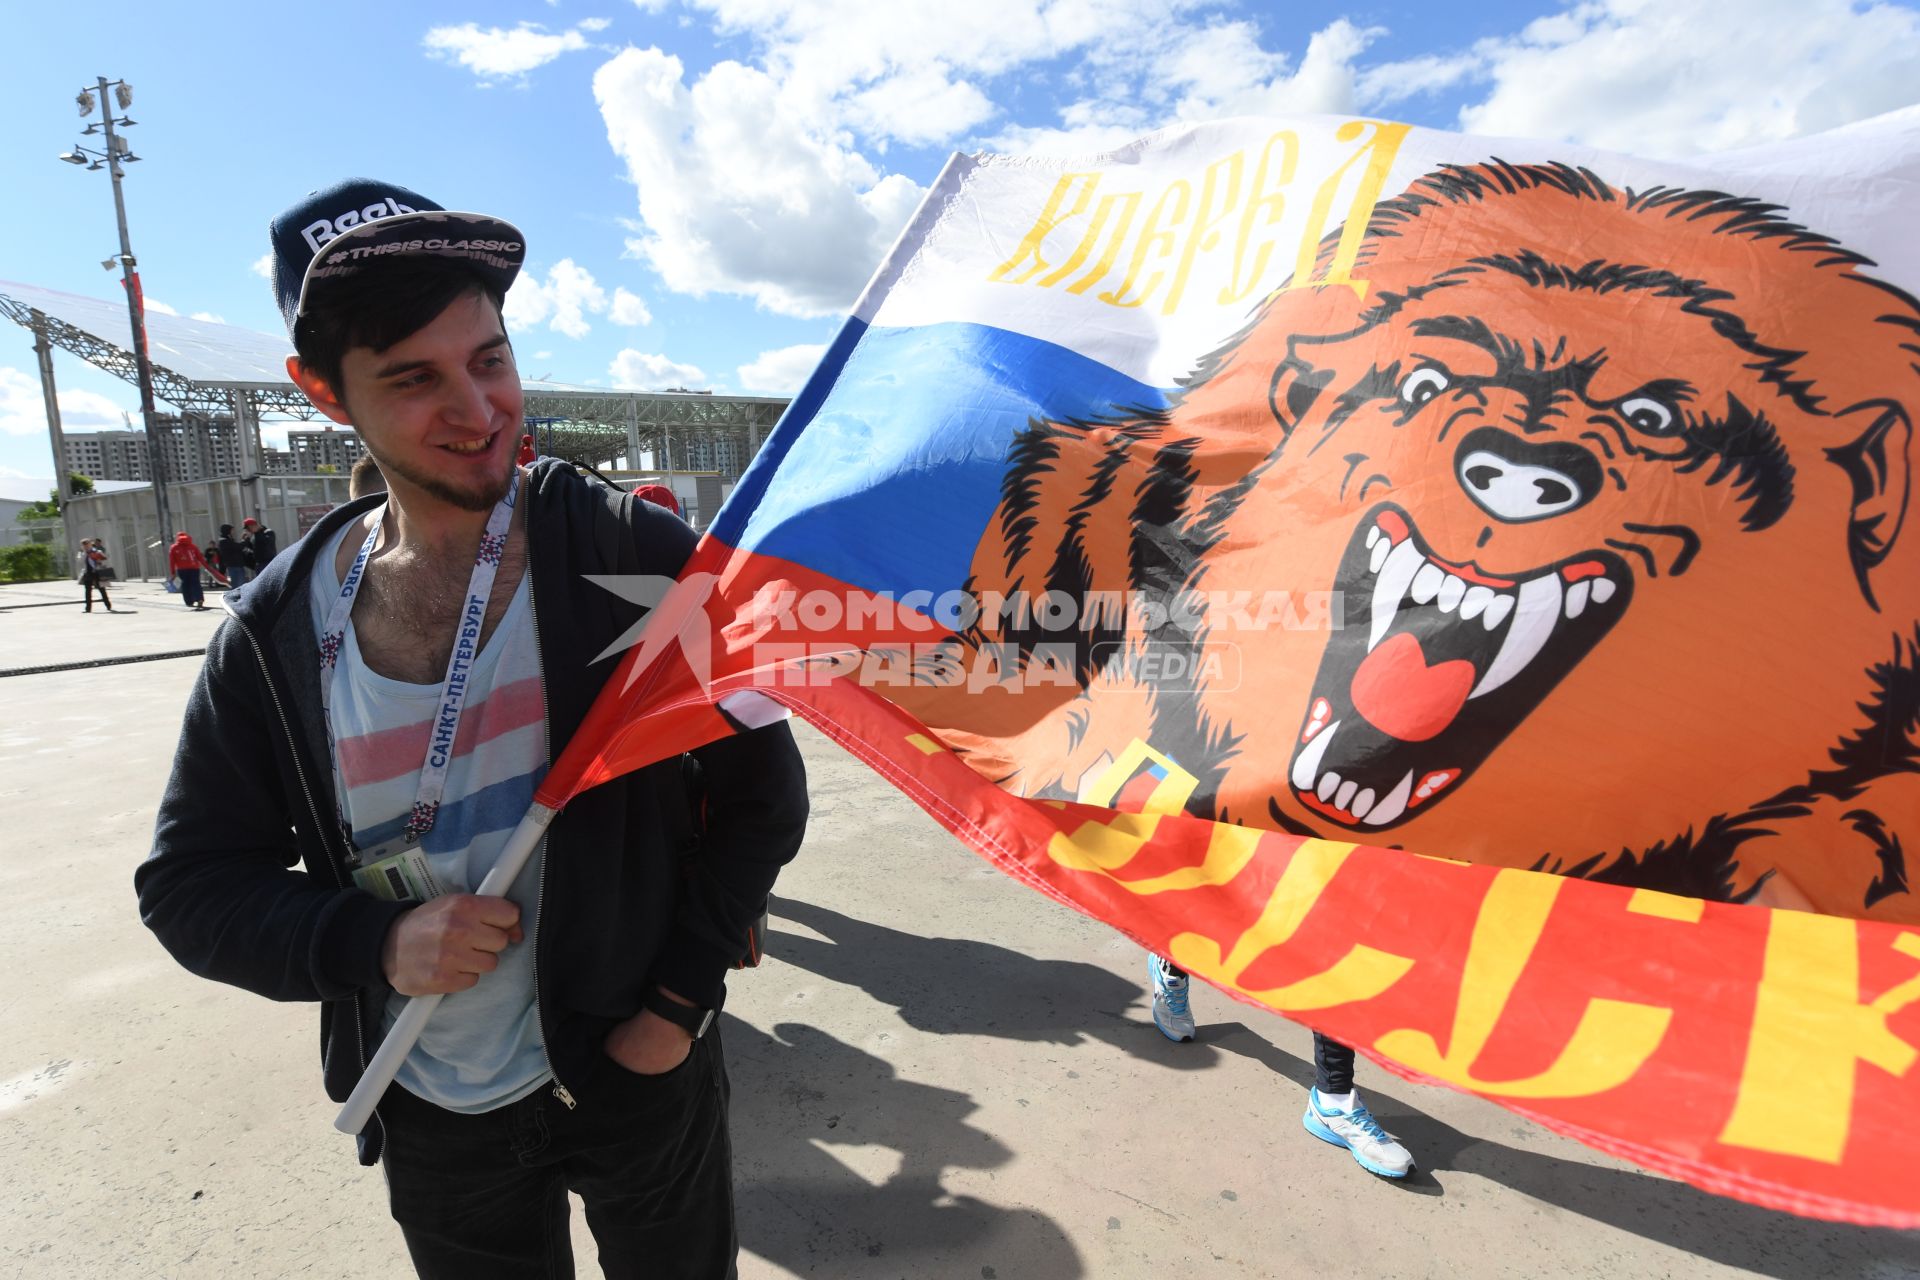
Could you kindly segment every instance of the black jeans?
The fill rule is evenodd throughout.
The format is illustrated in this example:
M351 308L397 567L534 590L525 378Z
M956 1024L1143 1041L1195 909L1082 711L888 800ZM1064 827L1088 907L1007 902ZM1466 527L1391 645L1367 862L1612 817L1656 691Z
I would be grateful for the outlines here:
M1314 1049L1316 1076L1315 1087L1323 1094L1344 1094L1352 1091L1356 1052L1350 1047L1330 1039L1316 1031L1314 1035Z
M180 569L176 573L183 602L190 607L198 607L203 603L204 597L199 569Z
M1355 1051L1350 1047L1333 1040L1316 1031L1314 1035L1314 1049L1316 1076L1315 1086L1322 1094L1344 1094L1352 1091ZM1189 976L1169 960L1162 957L1168 972L1176 976Z
M568 1223L570 1190L581 1195L605 1276L653 1280L718 1280L735 1276L737 1250L727 1116L729 1087L716 1028L694 1044L685 1063L659 1077L636 1076L606 1058L592 1080L575 1084L577 1107L570 1111L545 1084L522 1100L484 1114L464 1115L445 1111L393 1085L378 1106L387 1134L383 1157L392 1214L402 1229L414 1267L425 1280L498 1280L574 1277Z
M94 591L98 590L102 604L109 612L112 608L106 582L90 572L82 577L81 582L83 586L85 604L84 611L92 612Z

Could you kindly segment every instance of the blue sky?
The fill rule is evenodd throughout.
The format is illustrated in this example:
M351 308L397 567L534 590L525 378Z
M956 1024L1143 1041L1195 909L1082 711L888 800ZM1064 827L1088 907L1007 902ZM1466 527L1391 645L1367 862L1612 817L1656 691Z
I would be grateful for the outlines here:
M280 328L268 283L258 272L269 217L308 190L354 174L391 178L450 206L499 213L527 231L530 270L508 302L523 373L578 383L790 394L950 151L1091 151L1179 120L1298 111L1371 113L1436 127L1573 140L1660 156L1724 149L1809 133L1920 101L1920 15L1913 0L1597 0L1591 3L1194 4L1183 0L479 0L461 5L351 1L325 6L104 0L81 7L22 5L7 17L8 74L0 80L0 278L111 298L116 280L97 264L117 249L107 178L56 161L79 136L73 93L102 73L135 86L128 215L149 299L270 333ZM0 340L0 474L51 475L37 375L26 331L7 324ZM69 430L112 425L138 402L133 388L62 354L55 367Z

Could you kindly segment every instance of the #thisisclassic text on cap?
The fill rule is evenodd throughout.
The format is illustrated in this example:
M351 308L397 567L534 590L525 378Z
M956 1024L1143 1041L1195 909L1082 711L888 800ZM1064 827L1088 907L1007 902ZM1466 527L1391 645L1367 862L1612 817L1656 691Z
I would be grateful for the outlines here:
M516 277L525 258L524 235L512 224L486 215L448 211L429 199L398 185L366 179L350 179L311 194L275 218L270 225L274 260L274 287L290 336L315 289L398 257L432 257L465 262L504 293Z

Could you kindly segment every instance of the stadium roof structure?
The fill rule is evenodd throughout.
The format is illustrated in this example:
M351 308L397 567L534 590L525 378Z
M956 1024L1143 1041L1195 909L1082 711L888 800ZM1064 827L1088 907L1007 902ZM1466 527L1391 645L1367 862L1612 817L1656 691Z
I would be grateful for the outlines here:
M672 457L688 442L732 438L745 448L734 451L740 466L754 452L789 403L785 398L720 395L703 392L646 392L524 381L526 417L540 422L548 451L598 462L645 452ZM243 401L255 421L264 414L310 421L317 413L284 372L291 345L286 339L232 325L149 312L145 318L155 398L187 413L237 414ZM137 384L136 364L130 346L126 304L65 293L28 284L0 281L0 313L60 348L132 384Z

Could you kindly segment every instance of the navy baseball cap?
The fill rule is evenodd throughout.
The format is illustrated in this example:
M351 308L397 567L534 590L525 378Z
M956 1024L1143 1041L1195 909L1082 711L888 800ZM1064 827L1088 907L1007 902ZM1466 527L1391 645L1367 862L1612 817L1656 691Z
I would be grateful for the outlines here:
M276 217L269 226L273 247L275 292L290 336L312 297L328 285L399 256L463 261L505 293L519 273L525 258L524 236L514 225L486 215L450 211L405 187L369 179L349 179L311 194Z

